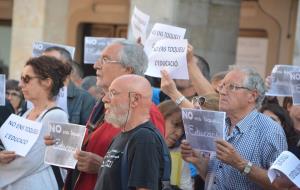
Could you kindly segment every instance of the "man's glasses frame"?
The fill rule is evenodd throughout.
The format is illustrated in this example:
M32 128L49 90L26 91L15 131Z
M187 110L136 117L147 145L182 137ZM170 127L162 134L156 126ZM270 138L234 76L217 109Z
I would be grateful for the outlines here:
M217 89L219 93L220 92L224 89L227 91L231 91L229 92L240 90L238 89L243 89L251 91L253 91L253 89L248 88L248 87L236 85L237 84L230 84L224 85L226 84L222 84L220 85L219 85Z
M103 64L116 63L122 63L120 61L116 60L111 60L107 57L102 57L98 60L100 64L105 65Z

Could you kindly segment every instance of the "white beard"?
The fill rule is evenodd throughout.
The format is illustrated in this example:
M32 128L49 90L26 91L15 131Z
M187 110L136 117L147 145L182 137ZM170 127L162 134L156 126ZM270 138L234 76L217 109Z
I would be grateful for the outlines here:
M110 106L109 108L109 112L105 114L105 121L112 124L117 127L121 127L125 125L129 116L129 107L127 103L126 104L120 105L114 107Z

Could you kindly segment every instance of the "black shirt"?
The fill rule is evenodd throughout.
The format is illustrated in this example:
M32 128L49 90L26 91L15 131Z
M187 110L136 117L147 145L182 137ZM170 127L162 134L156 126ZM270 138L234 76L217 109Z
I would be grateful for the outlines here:
M160 185L160 180L162 175L163 167L163 160L161 143L154 133L148 129L142 127L148 125L154 126L150 122L146 122L135 128L127 132L121 133L116 137L110 146L101 166L98 178L96 183L95 190L118 190L122 189L121 180L121 162L124 150L127 142L128 142L128 153L127 151L128 161L128 170L129 174L128 179L128 189L135 189L138 187L142 188L147 188L155 190L159 189Z

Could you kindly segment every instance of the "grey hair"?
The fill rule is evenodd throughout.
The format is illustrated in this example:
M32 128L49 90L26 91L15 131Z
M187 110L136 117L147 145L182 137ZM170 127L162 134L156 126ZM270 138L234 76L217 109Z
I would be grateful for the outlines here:
M136 74L142 76L144 76L144 74L148 66L148 58L145 52L144 51L142 46L136 43L132 42L128 40L123 40L119 41L116 41L112 44L119 44L123 46L123 47L119 53L120 58L120 62L126 67L130 67L133 69L133 73L131 74Z
M250 67L234 67L233 69L239 70L240 71L246 74L246 76L243 83L244 83L243 85L251 90L256 90L258 94L258 96L256 100L256 107L258 110L261 106L261 102L262 103L265 96L266 89L264 81L260 75L254 68Z

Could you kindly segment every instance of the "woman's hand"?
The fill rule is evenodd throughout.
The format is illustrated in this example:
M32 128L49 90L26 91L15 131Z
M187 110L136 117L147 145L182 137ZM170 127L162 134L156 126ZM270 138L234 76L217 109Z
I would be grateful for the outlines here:
M7 164L14 160L16 157L16 155L14 151L10 151L2 150L4 151L0 151L0 164Z
M44 141L45 145L50 146L55 144L55 141L52 136L48 135L45 135L44 137Z

